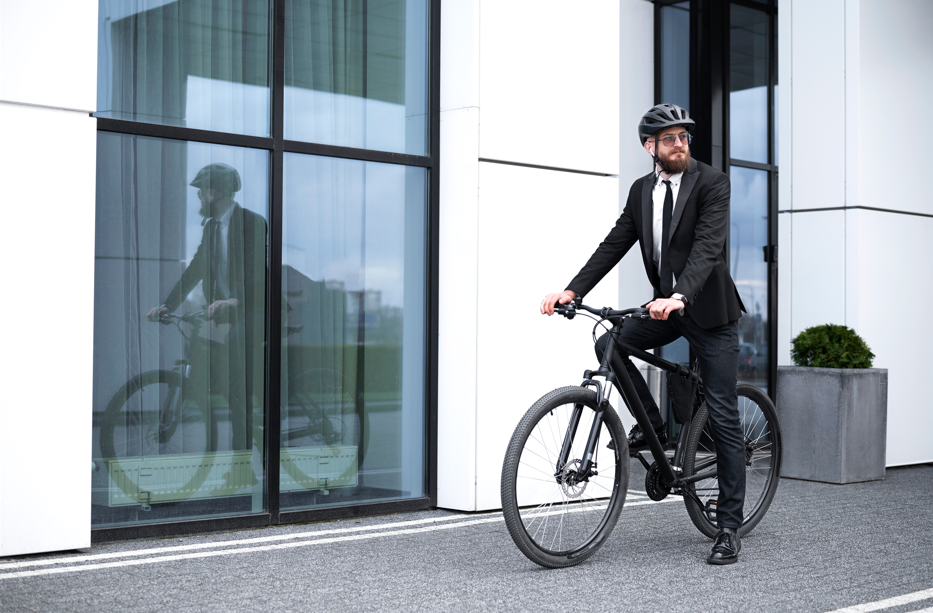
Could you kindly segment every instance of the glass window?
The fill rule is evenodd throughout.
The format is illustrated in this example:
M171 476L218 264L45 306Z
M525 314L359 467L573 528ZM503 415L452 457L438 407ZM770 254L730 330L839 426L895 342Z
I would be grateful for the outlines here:
M730 13L730 29L731 42L730 57L730 158L768 164L768 90L769 64L769 16L766 12L733 4Z
M730 265L731 273L747 312L739 321L739 356L738 375L740 380L752 382L767 392L769 367L768 336L768 265L765 261L763 248L768 244L768 172L731 165L730 173L732 188L731 198Z
M99 0L98 117L110 118L258 136L270 135L270 73L269 69L270 11L268 0Z
M283 314L284 330L281 389L281 509L416 497L424 495L424 371L426 170L421 168L285 153L283 237Z
M428 58L427 49L428 15L427 0L287 0L285 22L285 139L420 155L428 154Z
M689 92L690 88L690 78L689 74L690 62L690 1L660 7L661 23L661 63L661 102L675 104L686 109L690 108Z
M264 507L262 449L267 219L269 185L267 151L100 132L98 138L94 351L93 526L102 526L261 511Z

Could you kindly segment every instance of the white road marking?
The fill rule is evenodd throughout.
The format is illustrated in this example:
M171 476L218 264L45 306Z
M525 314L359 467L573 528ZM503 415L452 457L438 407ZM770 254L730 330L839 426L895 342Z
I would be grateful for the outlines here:
M0 563L0 572L10 569L58 564L66 564L124 557L154 555L175 552L246 545L298 539L315 538L321 536L415 526L435 522L442 522L467 519L463 516L453 515L446 517L436 517L423 519L364 526L356 526L347 528L304 532L262 537L204 543L99 554L69 556L8 563ZM501 513L483 513L481 516L497 515L501 517Z
M349 528L206 543L100 554L59 557L0 564L0 580L48 575L212 557L267 551L392 536L422 533L504 521L501 511L480 515L486 518L464 520L463 516L438 517L369 526L357 526ZM623 508L668 502L676 499L670 498L660 501L651 500L627 502ZM5 571L33 566L48 566L58 564L70 566L13 572ZM558 510L540 513L540 516L567 512L574 513L588 510L581 507L570 511ZM139 557L149 555L153 557L110 562L96 562L102 560L124 557ZM438 525L397 529L402 526L416 526L432 522ZM289 539L294 542L260 545ZM194 551L201 549L215 549L221 547L229 548L212 551ZM360 531L370 532L366 534L347 534ZM344 536L318 537L343 533ZM191 553L163 554L184 551ZM75 565L81 562L95 562L88 564Z
M830 613L867 613L908 604L926 599L933 598L933 589L929 589L920 591L869 603L865 603L831 611ZM933 607L914 612L912 613L924 613L933 612Z
M344 536L269 545L190 553L102 563L24 571L0 574L0 580L5 579L18 578L121 567L201 558L225 556L247 553L278 550L340 542L354 541L380 537L421 533L472 525L503 521L501 517L418 528Z

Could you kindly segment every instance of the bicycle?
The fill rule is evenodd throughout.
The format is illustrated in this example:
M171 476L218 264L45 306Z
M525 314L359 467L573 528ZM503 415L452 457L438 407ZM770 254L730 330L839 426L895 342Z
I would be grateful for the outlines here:
M690 519L701 533L710 538L716 537L716 497L718 493L715 445L711 435L701 379L698 372L618 341L618 336L626 320L650 318L647 308L596 309L575 301L554 310L570 320L581 310L599 317L593 329L611 322L610 339L598 370L586 370L581 385L558 388L542 397L527 411L513 433L504 459L501 481L501 499L506 525L515 544L531 560L547 568L569 567L585 561L602 546L616 525L628 491L630 457L638 458L647 470L645 486L648 496L657 502L671 495L682 496ZM740 535L744 536L759 523L770 506L778 484L782 456L781 429L774 405L760 388L740 381L737 386L741 424L746 442L746 496ZM618 350L651 364L692 385L691 396L678 421L684 421L675 444L661 445L638 397ZM640 449L631 453L620 418L609 402L610 387L616 387L645 434L648 449L654 461L650 465Z
M200 330L207 320L205 311L179 315L161 314L160 323L174 326L184 339L183 358L176 360L173 370L151 370L132 377L110 399L100 419L100 446L103 462L113 482L123 493L120 504L137 503L148 509L151 504L185 500L197 493L214 468L218 450L218 420L214 409L223 399L211 398L213 388L220 388L222 398L226 387L216 374L226 371L224 364L211 366L211 355L215 361L225 353L217 347L221 343L201 337ZM281 415L281 463L284 473L294 480L294 488L326 491L330 488L347 486L356 479L365 444L364 435L368 430L367 415L352 383L338 371L327 368L313 368L289 377ZM339 463L338 472L323 482L305 466L316 467L321 458L305 458L310 447L323 456L344 454L347 447L356 447L355 461ZM178 464L162 471L174 471L172 484L154 487L143 478L151 480L151 469L144 474L139 468L155 458ZM211 491L210 496L233 495L236 485ZM261 445L262 427L251 428L254 444ZM245 450L243 462L248 464L251 451ZM299 329L286 329L286 336Z

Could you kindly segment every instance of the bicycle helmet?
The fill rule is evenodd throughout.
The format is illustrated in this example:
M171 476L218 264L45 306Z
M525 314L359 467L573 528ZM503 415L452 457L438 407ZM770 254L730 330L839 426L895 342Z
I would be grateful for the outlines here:
M189 185L202 189L213 189L226 194L233 194L241 190L241 182L239 174L235 168L223 163L214 163L203 167Z
M695 123L690 117L686 110L674 104L659 104L654 106L646 112L639 122L638 129L640 144L644 145L647 140L658 132L669 127L678 126L683 126L688 132L693 130Z

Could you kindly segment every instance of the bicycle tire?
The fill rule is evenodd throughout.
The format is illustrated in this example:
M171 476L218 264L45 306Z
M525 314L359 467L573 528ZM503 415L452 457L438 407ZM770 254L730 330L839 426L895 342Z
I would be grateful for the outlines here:
M130 379L112 397L104 412L100 430L100 446L102 457L114 483L132 500L141 504L150 504L160 502L149 495L142 501L139 483L133 480L130 464L153 456L181 453L203 455L205 460L189 481L177 488L173 498L177 500L177 492L195 492L209 475L217 445L217 424L206 408L183 392L183 380L179 372L163 370L154 370L142 373ZM180 415L169 428L163 427L160 419L166 398L180 394L182 402L179 408Z
M357 475L362 462L369 432L368 414L363 408L362 398L355 391L352 382L336 370L324 368L317 368L308 370L290 378L286 402L282 409L281 446L281 467L293 480L309 490L321 489L316 477L305 474L293 460L290 450L297 447L310 446L333 449L336 456L342 446L357 446L357 460L355 466L351 465L337 478L328 480L327 489L347 486Z
M597 408L597 397L593 390L582 387L566 387L552 391L540 399L527 411L512 435L503 464L501 483L501 500L505 522L511 536L520 551L535 563L548 568L569 567L583 562L598 550L612 532L625 501L629 476L628 444L621 421L612 406L606 407L594 458L599 474L580 484L561 483L556 477L579 465ZM571 454L563 471L554 471L574 405L582 406L582 413L571 448ZM611 438L615 444L614 452L605 447Z
M743 523L739 530L741 536L748 534L762 519L770 506L778 485L782 458L782 437L779 419L772 402L759 387L740 381L737 385L738 405L741 425L746 442L746 495L743 510ZM715 498L718 494L718 481L715 477L694 483L685 493L684 499L688 514L699 531L710 538L715 538L719 530L715 520ZM707 406L703 403L690 423L683 464L684 477L695 474L699 457L701 466L715 462L716 452L709 429ZM695 494L703 504L698 503L689 493Z

